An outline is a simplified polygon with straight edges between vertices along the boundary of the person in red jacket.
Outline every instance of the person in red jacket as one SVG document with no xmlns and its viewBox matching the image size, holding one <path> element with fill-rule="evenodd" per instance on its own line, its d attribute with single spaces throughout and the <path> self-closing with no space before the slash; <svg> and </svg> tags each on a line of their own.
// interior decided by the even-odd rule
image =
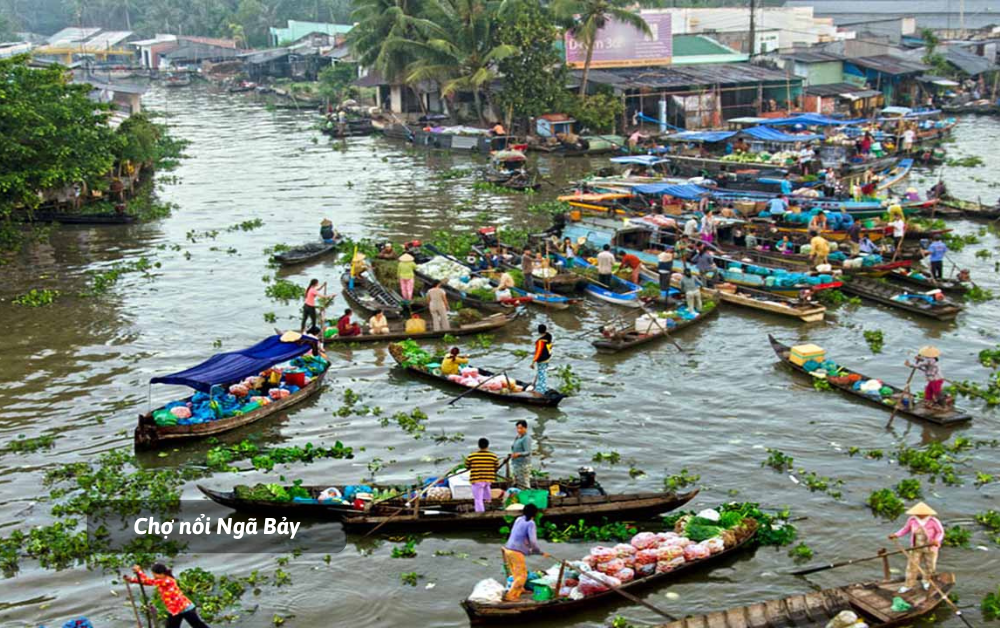
<svg viewBox="0 0 1000 628">
<path fill-rule="evenodd" d="M 151 569 L 153 575 L 152 579 L 146 575 L 138 564 L 132 567 L 136 575 L 134 578 L 125 577 L 126 581 L 156 587 L 167 610 L 169 616 L 166 622 L 166 628 L 180 628 L 182 620 L 187 622 L 193 628 L 210 628 L 199 616 L 195 606 L 181 591 L 171 571 L 164 565 L 156 562 Z"/>
<path fill-rule="evenodd" d="M 621 267 L 630 269 L 630 281 L 634 284 L 639 284 L 639 274 L 642 267 L 642 262 L 639 257 L 622 249 L 619 249 L 619 254 L 622 254 L 621 263 Z"/>
</svg>

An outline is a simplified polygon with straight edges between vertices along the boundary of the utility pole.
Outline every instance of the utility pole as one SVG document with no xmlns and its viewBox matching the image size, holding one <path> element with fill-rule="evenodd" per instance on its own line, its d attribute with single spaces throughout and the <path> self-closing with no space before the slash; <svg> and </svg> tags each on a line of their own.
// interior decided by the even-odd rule
<svg viewBox="0 0 1000 628">
<path fill-rule="evenodd" d="M 960 0 L 959 14 L 960 26 L 960 38 L 964 39 L 966 34 L 965 31 L 964 13 L 965 5 L 965 0 Z"/>
<path fill-rule="evenodd" d="M 756 29 L 755 18 L 756 0 L 749 0 L 750 11 L 749 22 L 749 55 L 751 59 L 756 53 Z"/>
</svg>

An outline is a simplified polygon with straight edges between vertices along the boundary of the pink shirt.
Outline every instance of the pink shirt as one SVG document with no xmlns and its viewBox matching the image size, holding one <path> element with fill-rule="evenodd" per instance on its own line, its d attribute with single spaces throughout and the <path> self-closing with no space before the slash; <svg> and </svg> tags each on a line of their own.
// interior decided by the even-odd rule
<svg viewBox="0 0 1000 628">
<path fill-rule="evenodd" d="M 923 528 L 928 538 L 930 544 L 940 547 L 944 536 L 944 531 L 942 525 L 938 519 L 934 517 L 929 517 L 923 524 Z M 912 534 L 921 527 L 921 523 L 916 516 L 911 516 L 904 527 L 897 532 L 895 536 L 903 536 L 907 534 L 911 535 L 910 544 L 912 548 L 915 544 Z"/>
<path fill-rule="evenodd" d="M 307 289 L 306 294 L 305 300 L 305 304 L 309 306 L 315 306 L 316 297 L 319 291 L 319 287 L 315 286 Z"/>
</svg>

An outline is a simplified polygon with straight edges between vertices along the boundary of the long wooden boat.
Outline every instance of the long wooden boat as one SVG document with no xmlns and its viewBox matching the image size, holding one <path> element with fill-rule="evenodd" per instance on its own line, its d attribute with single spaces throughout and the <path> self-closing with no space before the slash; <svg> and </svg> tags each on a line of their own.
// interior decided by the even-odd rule
<svg viewBox="0 0 1000 628">
<path fill-rule="evenodd" d="M 926 291 L 939 289 L 948 294 L 963 295 L 972 287 L 968 283 L 958 279 L 946 278 L 942 280 L 933 280 L 930 271 L 926 271 L 921 277 L 914 276 L 915 271 L 907 269 L 897 269 L 885 275 L 886 278 L 895 282 L 922 288 Z"/>
<path fill-rule="evenodd" d="M 559 597 L 546 601 L 538 601 L 523 598 L 519 601 L 512 602 L 486 603 L 465 599 L 462 604 L 473 625 L 492 623 L 520 623 L 555 615 L 563 617 L 568 614 L 622 599 L 617 592 L 607 590 L 576 600 L 565 597 Z M 757 520 L 747 519 L 743 521 L 747 531 L 740 537 L 735 545 L 707 558 L 683 563 L 672 571 L 657 573 L 624 583 L 618 589 L 632 592 L 673 580 L 693 570 L 719 563 L 748 546 L 756 534 Z"/>
<path fill-rule="evenodd" d="M 447 283 L 443 283 L 442 288 L 447 296 L 462 303 L 467 307 L 471 307 L 484 312 L 499 313 L 509 312 L 517 307 L 518 303 L 505 301 L 487 300 L 477 297 L 453 287 Z M 436 285 L 438 281 L 417 268 L 414 272 L 423 294 Z"/>
<path fill-rule="evenodd" d="M 903 580 L 896 579 L 858 583 L 816 591 L 695 616 L 689 616 L 677 621 L 661 624 L 656 628 L 772 628 L 779 626 L 788 628 L 822 626 L 842 611 L 852 611 L 871 628 L 886 628 L 914 624 L 918 619 L 927 615 L 940 605 L 943 600 L 936 590 L 917 587 L 904 595 L 898 592 Z M 936 573 L 934 580 L 941 592 L 948 596 L 955 583 L 954 573 Z M 901 597 L 912 606 L 909 610 L 898 612 L 892 609 L 894 597 Z"/>
<path fill-rule="evenodd" d="M 127 224 L 134 223 L 137 219 L 136 215 L 121 213 L 70 213 L 54 211 L 35 210 L 31 212 L 15 212 L 12 217 L 14 221 L 23 222 L 54 223 L 74 225 L 94 225 Z"/>
<path fill-rule="evenodd" d="M 568 396 L 553 388 L 548 389 L 544 394 L 526 389 L 532 387 L 532 383 L 509 377 L 504 373 L 497 373 L 478 367 L 479 374 L 488 378 L 502 378 L 517 385 L 523 392 L 496 393 L 483 387 L 476 388 L 472 394 L 490 398 L 502 402 L 544 407 L 555 407 Z M 440 382 L 454 388 L 469 391 L 470 387 L 451 381 L 446 376 L 421 367 L 405 365 L 401 349 L 398 344 L 391 344 L 388 351 L 398 365 L 408 371 L 424 378 Z"/>
<path fill-rule="evenodd" d="M 793 317 L 808 323 L 824 321 L 826 307 L 820 303 L 810 302 L 803 303 L 798 299 L 752 289 L 742 286 L 731 284 L 735 286 L 735 291 L 703 289 L 703 293 L 716 300 L 740 306 L 780 315 Z"/>
<path fill-rule="evenodd" d="M 596 299 L 619 306 L 633 308 L 642 308 L 642 302 L 639 297 L 641 290 L 640 286 L 613 274 L 611 280 L 610 287 L 606 287 L 595 282 L 584 279 L 586 282 L 584 292 Z M 573 261 L 573 266 L 588 269 L 597 269 L 591 264 L 583 257 L 577 256 Z M 551 255 L 565 266 L 567 262 L 567 258 L 557 254 Z"/>
<path fill-rule="evenodd" d="M 939 199 L 939 204 L 944 207 L 960 211 L 963 217 L 972 218 L 987 219 L 991 220 L 1000 218 L 1000 204 L 992 206 L 984 204 L 980 202 L 964 200 L 949 196 L 944 196 Z"/>
<path fill-rule="evenodd" d="M 372 135 L 376 130 L 370 118 L 363 118 L 359 119 L 349 119 L 345 123 L 342 131 L 339 122 L 335 121 L 331 123 L 325 124 L 321 130 L 325 134 L 336 139 L 348 137 L 358 137 Z"/>
<path fill-rule="evenodd" d="M 953 321 L 964 308 L 959 304 L 949 300 L 929 302 L 923 298 L 907 299 L 899 299 L 902 295 L 914 294 L 909 292 L 904 288 L 897 285 L 875 279 L 857 276 L 852 276 L 845 279 L 841 288 L 844 292 L 868 299 L 887 306 L 936 319 L 942 321 Z"/>
<path fill-rule="evenodd" d="M 254 423 L 269 416 L 278 414 L 284 410 L 311 397 L 320 391 L 326 372 L 315 377 L 305 386 L 283 399 L 276 401 L 245 414 L 197 424 L 169 426 L 160 426 L 155 423 L 151 412 L 139 416 L 139 420 L 134 432 L 134 444 L 136 449 L 152 449 L 171 446 L 180 441 L 203 438 L 225 432 Z"/>
<path fill-rule="evenodd" d="M 334 336 L 324 340 L 325 346 L 358 343 L 389 342 L 396 342 L 409 339 L 415 340 L 441 338 L 446 335 L 458 336 L 473 335 L 495 331 L 503 327 L 517 318 L 520 313 L 520 309 L 505 313 L 496 313 L 485 318 L 478 322 L 454 326 L 447 330 L 430 330 L 420 333 L 406 333 L 404 321 L 389 322 L 390 334 L 364 334 L 346 337 Z"/>
<path fill-rule="evenodd" d="M 692 327 L 718 314 L 718 303 L 710 309 L 704 309 L 695 318 L 678 322 L 674 327 L 667 329 L 665 320 L 662 328 L 655 328 L 649 333 L 642 333 L 633 328 L 610 338 L 602 338 L 592 341 L 592 345 L 601 353 L 615 353 L 633 348 L 663 339 L 687 328 Z"/>
<path fill-rule="evenodd" d="M 826 379 L 830 386 L 851 396 L 891 412 L 899 406 L 896 411 L 900 414 L 942 425 L 947 425 L 959 423 L 971 420 L 971 415 L 958 408 L 929 408 L 924 403 L 913 401 L 905 404 L 900 402 L 906 393 L 902 390 L 883 381 L 883 386 L 887 386 L 892 389 L 892 394 L 885 398 L 876 398 L 854 389 L 851 384 L 841 383 L 837 380 Z M 808 371 L 790 361 L 791 347 L 779 342 L 769 334 L 768 338 L 772 348 L 780 360 L 794 370 L 813 377 Z M 871 378 L 841 366 L 842 372 L 845 377 L 853 374 L 860 376 L 862 382 Z"/>
<path fill-rule="evenodd" d="M 349 300 L 362 308 L 371 312 L 382 311 L 387 319 L 402 319 L 404 305 L 402 297 L 394 292 L 387 289 L 372 276 L 365 272 L 355 276 L 352 284 L 350 270 L 345 270 L 341 276 L 342 293 Z"/>
<path fill-rule="evenodd" d="M 563 294 L 578 292 L 582 290 L 585 280 L 578 275 L 570 272 L 560 272 L 546 280 L 541 279 L 537 281 L 547 283 L 551 292 Z M 520 255 L 515 252 L 513 248 L 502 243 L 483 242 L 487 247 L 498 246 L 508 257 L 500 257 L 499 268 L 504 269 L 515 269 L 520 270 Z M 474 251 L 484 257 L 492 257 L 481 247 L 473 247 Z"/>
<path fill-rule="evenodd" d="M 343 239 L 338 237 L 331 243 L 320 241 L 306 244 L 291 248 L 273 255 L 274 260 L 284 266 L 294 265 L 308 262 L 335 251 Z"/>
<path fill-rule="evenodd" d="M 806 255 L 793 253 L 784 253 L 774 250 L 764 251 L 724 244 L 719 244 L 721 249 L 732 255 L 738 256 L 742 259 L 784 268 L 799 270 L 810 267 L 810 257 Z M 829 261 L 833 269 L 841 271 L 845 274 L 862 274 L 867 276 L 876 277 L 886 276 L 897 269 L 907 268 L 912 265 L 912 260 L 897 260 L 860 268 L 845 268 L 842 262 Z"/>
</svg>

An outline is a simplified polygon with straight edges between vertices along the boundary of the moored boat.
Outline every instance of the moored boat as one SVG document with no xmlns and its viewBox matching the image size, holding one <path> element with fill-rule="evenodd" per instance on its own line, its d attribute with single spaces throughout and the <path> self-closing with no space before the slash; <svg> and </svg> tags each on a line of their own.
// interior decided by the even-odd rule
<svg viewBox="0 0 1000 628">
<path fill-rule="evenodd" d="M 599 300 L 616 305 L 632 308 L 639 308 L 643 306 L 640 297 L 641 287 L 616 275 L 611 275 L 611 284 L 603 284 L 596 280 L 585 278 L 586 284 L 584 289 L 585 293 Z M 589 263 L 585 258 L 578 256 L 573 260 L 573 266 L 586 270 L 591 273 L 596 272 L 596 267 Z M 567 259 L 560 255 L 552 256 L 566 267 Z"/>
<path fill-rule="evenodd" d="M 295 265 L 308 262 L 335 251 L 341 242 L 343 237 L 338 236 L 331 242 L 318 241 L 298 246 L 273 254 L 273 259 L 283 266 Z"/>
<path fill-rule="evenodd" d="M 592 345 L 601 353 L 615 353 L 630 349 L 666 338 L 689 327 L 692 327 L 716 315 L 719 307 L 714 303 L 706 303 L 702 311 L 692 318 L 661 318 L 657 317 L 656 321 L 651 323 L 646 330 L 637 329 L 634 325 L 627 330 L 616 330 L 616 332 L 592 341 Z M 642 317 L 636 321 L 643 321 Z"/>
<path fill-rule="evenodd" d="M 787 597 L 700 615 L 690 616 L 668 623 L 661 624 L 656 628 L 772 628 L 776 626 L 791 628 L 823 625 L 843 611 L 851 611 L 872 628 L 886 628 L 911 624 L 930 613 L 942 603 L 943 599 L 936 589 L 917 587 L 903 595 L 898 590 L 903 580 L 886 580 L 856 583 Z M 955 584 L 954 573 L 937 573 L 933 578 L 940 592 L 947 596 Z M 909 606 L 908 610 L 895 611 L 893 602 L 896 597 L 902 598 Z"/>
<path fill-rule="evenodd" d="M 519 191 L 530 190 L 536 190 L 542 186 L 533 174 L 528 171 L 526 157 L 522 151 L 509 149 L 496 152 L 491 155 L 489 164 L 485 169 L 483 173 L 484 180 L 495 185 Z"/>
<path fill-rule="evenodd" d="M 830 377 L 827 371 L 821 372 L 822 378 L 826 380 L 831 387 L 851 396 L 880 407 L 890 412 L 895 411 L 900 414 L 942 425 L 948 425 L 966 422 L 973 418 L 960 408 L 935 406 L 931 407 L 910 397 L 908 392 L 879 380 L 874 379 L 839 365 L 838 375 Z M 794 370 L 814 378 L 813 374 L 804 367 L 808 364 L 800 365 L 792 361 L 792 347 L 781 343 L 769 334 L 768 338 L 772 348 L 780 360 Z M 879 381 L 881 385 L 876 396 L 859 389 L 854 389 L 855 384 L 868 381 Z M 880 391 L 888 387 L 887 394 L 883 396 Z"/>
<path fill-rule="evenodd" d="M 341 276 L 342 293 L 349 300 L 364 309 L 373 312 L 381 310 L 388 319 L 399 319 L 403 317 L 404 303 L 401 296 L 383 286 L 370 272 L 363 272 L 355 276 L 352 282 L 350 270 L 345 270 Z"/>
<path fill-rule="evenodd" d="M 23 222 L 54 223 L 74 225 L 93 225 L 130 224 L 136 222 L 137 216 L 125 213 L 77 213 L 53 211 L 44 211 L 36 210 L 29 212 L 16 212 L 11 217 L 14 221 Z"/>
<path fill-rule="evenodd" d="M 431 329 L 423 332 L 406 332 L 405 323 L 401 321 L 389 322 L 390 333 L 386 334 L 363 334 L 352 336 L 342 337 L 334 335 L 324 340 L 325 345 L 382 342 L 396 342 L 404 340 L 415 340 L 439 338 L 449 335 L 456 336 L 474 335 L 482 333 L 488 333 L 499 329 L 516 319 L 520 313 L 520 309 L 505 313 L 496 313 L 475 322 L 454 325 L 450 328 L 436 331 Z"/>
<path fill-rule="evenodd" d="M 971 287 L 967 271 L 963 270 L 959 272 L 957 277 L 934 280 L 929 271 L 925 272 L 920 270 L 909 268 L 898 268 L 884 276 L 890 280 L 899 283 L 920 287 L 928 291 L 939 289 L 947 294 L 964 295 Z M 966 277 L 963 279 L 963 272 Z"/>
<path fill-rule="evenodd" d="M 789 316 L 797 318 L 803 322 L 820 322 L 824 320 L 826 309 L 824 305 L 810 301 L 804 302 L 798 299 L 761 291 L 733 284 L 719 285 L 717 290 L 707 290 L 703 289 L 703 293 L 716 297 L 720 301 L 740 306 L 785 316 Z"/>
<path fill-rule="evenodd" d="M 302 386 L 286 387 L 289 375 L 283 375 L 282 383 L 272 385 L 266 380 L 261 383 L 258 395 L 251 395 L 252 390 L 243 390 L 244 396 L 248 400 L 256 396 L 269 396 L 270 391 L 285 388 L 284 396 L 276 396 L 273 401 L 251 401 L 229 411 L 225 410 L 230 386 L 251 377 L 255 377 L 277 365 L 297 358 L 317 349 L 316 339 L 289 333 L 289 336 L 274 335 L 246 349 L 218 354 L 191 368 L 168 375 L 151 378 L 150 385 L 155 383 L 186 386 L 197 392 L 192 396 L 141 415 L 134 431 L 135 449 L 148 449 L 222 433 L 254 422 L 279 412 L 312 396 L 320 390 L 330 364 L 324 360 L 316 363 L 322 367 L 312 378 L 296 378 Z M 206 404 L 211 407 L 211 415 L 204 418 L 198 416 L 197 406 Z M 172 412 L 174 406 L 185 407 L 187 418 L 180 418 Z"/>
<path fill-rule="evenodd" d="M 911 292 L 900 286 L 888 282 L 870 278 L 857 276 L 846 277 L 841 289 L 846 293 L 855 295 L 887 306 L 943 321 L 953 321 L 964 308 L 959 304 L 944 298 L 939 299 L 933 294 Z M 937 296 L 943 297 L 943 293 Z"/>
</svg>

